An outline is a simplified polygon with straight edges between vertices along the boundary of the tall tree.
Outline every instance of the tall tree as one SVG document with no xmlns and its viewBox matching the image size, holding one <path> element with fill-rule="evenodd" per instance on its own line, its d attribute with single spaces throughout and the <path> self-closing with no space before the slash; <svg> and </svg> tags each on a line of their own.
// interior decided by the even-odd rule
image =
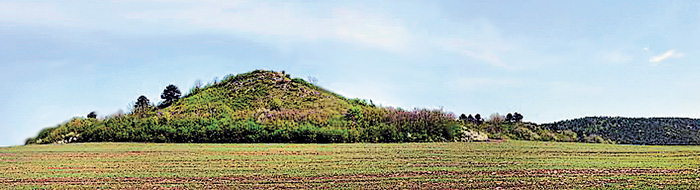
<svg viewBox="0 0 700 190">
<path fill-rule="evenodd" d="M 467 118 L 467 121 L 473 123 L 475 123 L 476 119 L 475 121 L 474 115 L 473 117 L 470 113 Z"/>
<path fill-rule="evenodd" d="M 483 119 L 482 119 L 480 114 L 476 114 L 475 117 L 475 122 L 478 126 L 479 125 L 483 122 Z"/>
<path fill-rule="evenodd" d="M 513 118 L 515 121 L 516 122 L 522 122 L 523 116 L 524 115 L 519 114 L 521 113 L 515 112 Z"/>
<path fill-rule="evenodd" d="M 505 121 L 506 119 L 506 122 L 513 122 L 514 118 L 513 119 L 513 114 L 509 113 L 506 115 Z"/>
<path fill-rule="evenodd" d="M 463 121 L 467 121 L 468 118 L 467 117 L 463 112 L 459 117 L 459 120 Z"/>
<path fill-rule="evenodd" d="M 160 106 L 159 104 L 159 108 L 163 108 L 167 107 L 173 103 L 175 101 L 180 98 L 181 94 L 181 93 L 177 86 L 171 84 L 166 87 L 161 95 L 161 99 L 164 99 L 164 101 Z"/>
<path fill-rule="evenodd" d="M 134 105 L 134 111 L 143 111 L 151 107 L 150 101 L 146 96 L 142 95 L 139 97 L 138 97 L 136 102 Z"/>
</svg>

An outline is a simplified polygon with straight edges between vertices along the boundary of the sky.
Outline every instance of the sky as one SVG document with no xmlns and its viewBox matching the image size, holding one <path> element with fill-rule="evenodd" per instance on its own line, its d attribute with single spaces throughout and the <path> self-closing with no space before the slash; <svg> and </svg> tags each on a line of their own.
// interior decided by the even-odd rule
<svg viewBox="0 0 700 190">
<path fill-rule="evenodd" d="M 318 85 L 349 98 L 367 99 L 383 106 L 407 108 L 440 108 L 456 114 L 523 113 L 524 120 L 540 123 L 591 116 L 666 117 L 700 117 L 700 1 L 656 1 L 652 0 L 586 1 L 488 1 L 407 1 L 294 1 L 180 0 L 56 1 L 0 0 L 0 141 L 0 145 L 19 145 L 42 129 L 55 126 L 73 117 L 83 117 L 93 110 L 101 117 L 121 111 L 127 112 L 138 96 L 145 95 L 153 102 L 160 101 L 159 96 L 167 84 L 175 84 L 185 93 L 199 80 L 206 83 L 234 74 L 260 69 L 283 71 L 299 78 L 315 77 Z"/>
</svg>

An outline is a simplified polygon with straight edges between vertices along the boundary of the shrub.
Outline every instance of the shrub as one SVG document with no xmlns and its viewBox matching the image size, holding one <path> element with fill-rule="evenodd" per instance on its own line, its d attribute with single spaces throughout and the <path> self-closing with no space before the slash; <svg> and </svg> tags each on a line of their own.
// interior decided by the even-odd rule
<svg viewBox="0 0 700 190">
<path fill-rule="evenodd" d="M 278 111 L 282 109 L 281 108 L 283 104 L 281 100 L 274 98 L 270 100 L 269 105 L 269 109 L 272 110 Z"/>
<path fill-rule="evenodd" d="M 589 143 L 602 143 L 606 142 L 604 138 L 599 135 L 595 134 L 593 134 L 584 137 L 584 142 Z"/>
<path fill-rule="evenodd" d="M 529 141 L 539 140 L 541 137 L 536 133 L 525 127 L 518 127 L 513 131 L 515 136 L 519 138 L 517 139 L 524 140 L 531 140 Z"/>
</svg>

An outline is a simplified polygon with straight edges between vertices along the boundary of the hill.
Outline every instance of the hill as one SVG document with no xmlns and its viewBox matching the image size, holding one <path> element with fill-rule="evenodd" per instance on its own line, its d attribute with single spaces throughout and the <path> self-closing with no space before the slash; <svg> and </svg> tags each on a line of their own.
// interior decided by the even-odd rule
<svg viewBox="0 0 700 190">
<path fill-rule="evenodd" d="M 283 72 L 257 70 L 252 72 L 226 76 L 223 80 L 201 87 L 194 87 L 185 95 L 167 104 L 143 106 L 126 114 L 107 117 L 103 119 L 85 118 L 74 118 L 63 124 L 42 130 L 36 138 L 28 139 L 27 144 L 40 143 L 101 142 L 224 142 L 228 143 L 249 142 L 417 142 L 450 141 L 457 139 L 461 127 L 453 115 L 439 110 L 415 109 L 410 111 L 376 106 L 363 100 L 346 98 L 298 78 L 293 78 Z"/>
<path fill-rule="evenodd" d="M 541 125 L 545 128 L 553 130 L 571 130 L 577 133 L 580 141 L 592 141 L 596 142 L 607 141 L 612 141 L 622 144 L 638 144 L 661 145 L 696 145 L 700 144 L 700 119 L 680 118 L 637 118 L 615 117 L 586 117 L 582 118 L 562 121 Z"/>
</svg>

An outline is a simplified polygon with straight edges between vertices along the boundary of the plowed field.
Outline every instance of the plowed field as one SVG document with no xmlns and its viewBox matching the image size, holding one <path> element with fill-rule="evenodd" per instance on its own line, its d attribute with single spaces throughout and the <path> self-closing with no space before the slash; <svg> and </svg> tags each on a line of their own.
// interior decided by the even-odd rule
<svg viewBox="0 0 700 190">
<path fill-rule="evenodd" d="M 348 188 L 353 189 L 577 189 L 585 188 L 606 189 L 651 189 L 670 188 L 691 189 L 700 187 L 700 147 L 690 146 L 647 146 L 515 141 L 500 142 L 466 143 L 349 144 L 180 144 L 102 143 L 56 145 L 37 145 L 0 148 L 0 189 L 203 189 L 298 189 Z"/>
</svg>

